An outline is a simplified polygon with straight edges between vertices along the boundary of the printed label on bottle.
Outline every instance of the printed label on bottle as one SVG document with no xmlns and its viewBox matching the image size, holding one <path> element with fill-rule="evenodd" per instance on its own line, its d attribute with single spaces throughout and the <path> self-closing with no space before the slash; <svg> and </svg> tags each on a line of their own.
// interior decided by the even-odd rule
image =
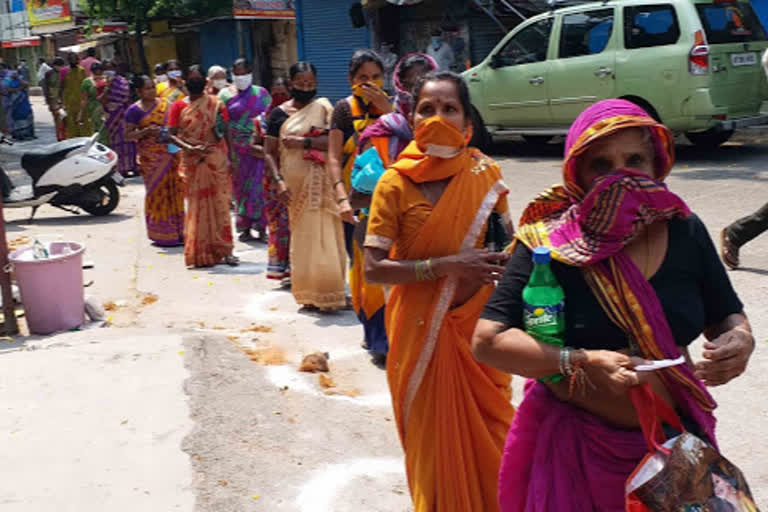
<svg viewBox="0 0 768 512">
<path fill-rule="evenodd" d="M 543 306 L 524 303 L 523 319 L 526 330 L 533 329 L 539 329 L 549 327 L 556 327 L 562 324 L 562 316 L 564 312 L 564 301 L 555 305 Z"/>
</svg>

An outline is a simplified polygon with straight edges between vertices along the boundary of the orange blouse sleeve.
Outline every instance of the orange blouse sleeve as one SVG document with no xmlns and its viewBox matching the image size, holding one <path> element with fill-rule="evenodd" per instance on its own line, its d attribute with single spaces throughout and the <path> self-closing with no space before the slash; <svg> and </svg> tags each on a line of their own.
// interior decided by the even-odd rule
<svg viewBox="0 0 768 512">
<path fill-rule="evenodd" d="M 390 169 L 380 178 L 373 195 L 364 246 L 389 251 L 397 239 L 400 233 L 400 223 L 402 211 L 401 202 L 403 192 L 397 171 Z"/>
</svg>

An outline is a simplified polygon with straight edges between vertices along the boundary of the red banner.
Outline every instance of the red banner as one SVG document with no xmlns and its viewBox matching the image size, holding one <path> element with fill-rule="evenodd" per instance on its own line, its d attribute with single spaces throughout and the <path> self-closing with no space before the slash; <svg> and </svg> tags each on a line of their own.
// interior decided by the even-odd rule
<svg viewBox="0 0 768 512">
<path fill-rule="evenodd" d="M 294 0 L 235 0 L 233 12 L 235 18 L 244 19 L 295 19 L 295 4 Z"/>
<path fill-rule="evenodd" d="M 35 38 L 19 39 L 21 40 L 3 41 L 2 44 L 2 48 L 16 48 L 31 47 L 40 46 L 40 37 L 33 37 Z"/>
</svg>

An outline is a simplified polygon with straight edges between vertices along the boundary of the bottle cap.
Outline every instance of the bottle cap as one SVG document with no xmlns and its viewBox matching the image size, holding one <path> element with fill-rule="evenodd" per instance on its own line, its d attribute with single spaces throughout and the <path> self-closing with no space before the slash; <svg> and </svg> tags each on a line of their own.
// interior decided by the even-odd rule
<svg viewBox="0 0 768 512">
<path fill-rule="evenodd" d="M 533 264 L 543 264 L 550 263 L 551 259 L 551 250 L 547 247 L 538 247 L 533 250 Z"/>
</svg>

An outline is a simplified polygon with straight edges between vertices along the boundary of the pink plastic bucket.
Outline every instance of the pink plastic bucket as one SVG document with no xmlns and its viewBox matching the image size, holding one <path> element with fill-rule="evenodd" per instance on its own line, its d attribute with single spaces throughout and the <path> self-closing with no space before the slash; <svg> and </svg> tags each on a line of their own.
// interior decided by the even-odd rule
<svg viewBox="0 0 768 512">
<path fill-rule="evenodd" d="M 14 251 L 9 257 L 13 267 L 25 312 L 26 321 L 30 332 L 36 334 L 46 334 L 78 327 L 84 323 L 84 296 L 82 262 L 83 245 L 73 242 L 52 242 L 49 247 L 49 259 L 35 260 L 32 255 L 33 248 L 29 247 Z"/>
</svg>

